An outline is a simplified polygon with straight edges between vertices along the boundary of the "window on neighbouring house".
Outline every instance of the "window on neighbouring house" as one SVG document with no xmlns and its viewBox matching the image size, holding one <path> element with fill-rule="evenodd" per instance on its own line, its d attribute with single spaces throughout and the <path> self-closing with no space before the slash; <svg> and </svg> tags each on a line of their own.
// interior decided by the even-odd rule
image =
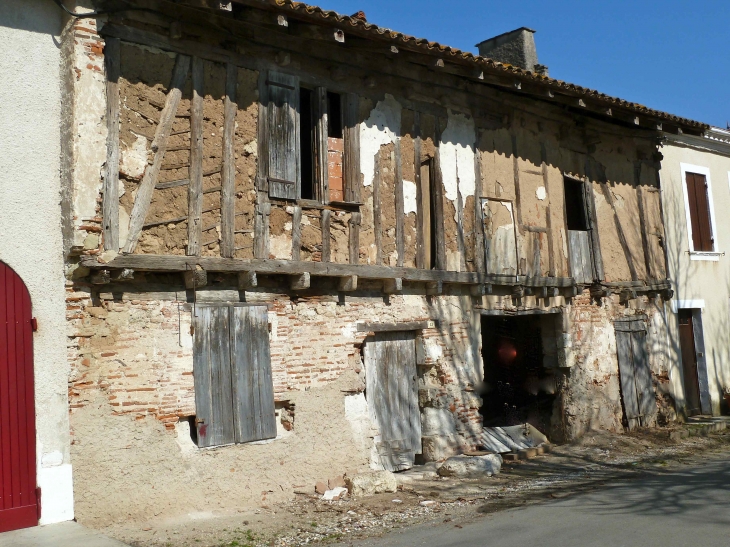
<svg viewBox="0 0 730 547">
<path fill-rule="evenodd" d="M 567 229 L 574 231 L 588 231 L 588 226 L 584 193 L 584 182 L 568 177 L 564 177 L 564 186 L 565 208 L 567 223 Z"/>
<path fill-rule="evenodd" d="M 710 212 L 710 208 L 708 196 L 708 185 L 705 175 L 696 173 L 686 172 L 685 177 L 686 187 L 690 220 L 692 248 L 693 251 L 714 251 L 714 241 L 711 227 Z"/>
<path fill-rule="evenodd" d="M 276 437 L 275 409 L 270 359 L 267 306 L 233 305 L 197 305 L 193 318 L 194 332 L 194 382 L 196 406 L 195 424 L 197 443 L 200 448 L 268 439 Z"/>
</svg>

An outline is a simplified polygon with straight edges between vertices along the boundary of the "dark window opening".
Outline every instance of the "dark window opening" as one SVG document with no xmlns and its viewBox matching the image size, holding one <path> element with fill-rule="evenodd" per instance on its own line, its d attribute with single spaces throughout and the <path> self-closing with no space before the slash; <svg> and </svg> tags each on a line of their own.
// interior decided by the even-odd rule
<svg viewBox="0 0 730 547">
<path fill-rule="evenodd" d="M 437 247 L 435 218 L 436 220 L 436 204 L 434 198 L 435 194 L 433 186 L 433 159 L 431 158 L 421 164 L 421 188 L 423 208 L 422 215 L 424 262 L 423 267 L 426 269 L 434 269 L 436 265 Z"/>
<path fill-rule="evenodd" d="M 189 426 L 190 432 L 190 436 L 193 443 L 197 446 L 198 444 L 198 436 L 197 429 L 196 416 L 188 416 L 187 419 Z"/>
<path fill-rule="evenodd" d="M 565 209 L 567 221 L 567 229 L 575 231 L 588 231 L 587 218 L 584 197 L 584 186 L 583 182 L 564 176 Z"/>
<path fill-rule="evenodd" d="M 706 252 L 714 250 L 714 240 L 712 236 L 709 202 L 707 188 L 707 183 L 705 175 L 687 172 L 686 175 L 686 183 L 692 235 L 693 250 Z"/>
<path fill-rule="evenodd" d="M 509 426 L 528 423 L 545 433 L 550 431 L 557 386 L 555 373 L 558 366 L 557 344 L 555 338 L 555 323 L 558 319 L 557 313 L 535 316 L 506 317 L 502 316 L 483 316 L 481 321 L 482 335 L 482 353 L 484 368 L 484 379 L 482 391 L 483 404 L 480 410 L 485 427 Z"/>
<path fill-rule="evenodd" d="M 343 138 L 343 130 L 341 106 L 341 97 L 338 93 L 327 92 L 327 99 L 328 125 L 328 137 L 340 139 Z"/>
<path fill-rule="evenodd" d="M 312 91 L 305 88 L 300 88 L 300 103 L 299 107 L 300 121 L 300 141 L 301 175 L 301 199 L 315 199 L 314 184 L 314 167 L 313 156 L 314 150 L 313 145 L 314 123 L 312 113 Z"/>
</svg>

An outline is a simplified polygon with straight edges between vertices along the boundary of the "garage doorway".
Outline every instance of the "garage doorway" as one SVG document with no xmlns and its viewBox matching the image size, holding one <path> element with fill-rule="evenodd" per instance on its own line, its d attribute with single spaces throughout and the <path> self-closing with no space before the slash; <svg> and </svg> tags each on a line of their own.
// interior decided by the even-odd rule
<svg viewBox="0 0 730 547">
<path fill-rule="evenodd" d="M 482 354 L 484 366 L 483 404 L 480 410 L 485 427 L 499 427 L 528 423 L 544 433 L 550 429 L 557 388 L 557 346 L 555 337 L 558 314 L 537 314 L 517 316 L 482 315 Z"/>
</svg>

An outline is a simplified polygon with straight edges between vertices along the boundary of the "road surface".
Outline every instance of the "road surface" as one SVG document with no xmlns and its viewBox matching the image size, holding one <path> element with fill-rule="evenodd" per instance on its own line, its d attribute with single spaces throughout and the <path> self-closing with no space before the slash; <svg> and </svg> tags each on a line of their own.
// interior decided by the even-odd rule
<svg viewBox="0 0 730 547">
<path fill-rule="evenodd" d="M 730 547 L 730 461 L 713 461 L 701 466 L 665 472 L 659 471 L 634 479 L 603 486 L 589 493 L 482 516 L 474 521 L 456 526 L 453 522 L 432 526 L 423 525 L 390 533 L 382 538 L 342 543 L 341 546 L 370 547 L 411 547 L 415 546 L 472 547 L 574 547 L 654 547 Z"/>
</svg>

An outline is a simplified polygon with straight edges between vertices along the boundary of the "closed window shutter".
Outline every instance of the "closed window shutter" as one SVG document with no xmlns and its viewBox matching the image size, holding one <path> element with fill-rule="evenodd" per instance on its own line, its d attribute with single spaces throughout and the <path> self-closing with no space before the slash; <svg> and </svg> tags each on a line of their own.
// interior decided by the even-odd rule
<svg viewBox="0 0 730 547">
<path fill-rule="evenodd" d="M 268 104 L 267 105 L 268 145 L 268 172 L 269 196 L 277 198 L 293 200 L 298 199 L 301 176 L 300 171 L 299 108 L 299 77 L 273 72 L 269 72 L 266 82 Z"/>
<path fill-rule="evenodd" d="M 687 172 L 686 177 L 687 191 L 690 213 L 690 222 L 692 231 L 693 251 L 713 251 L 714 247 L 711 228 L 709 204 L 706 179 L 704 175 Z"/>
</svg>

